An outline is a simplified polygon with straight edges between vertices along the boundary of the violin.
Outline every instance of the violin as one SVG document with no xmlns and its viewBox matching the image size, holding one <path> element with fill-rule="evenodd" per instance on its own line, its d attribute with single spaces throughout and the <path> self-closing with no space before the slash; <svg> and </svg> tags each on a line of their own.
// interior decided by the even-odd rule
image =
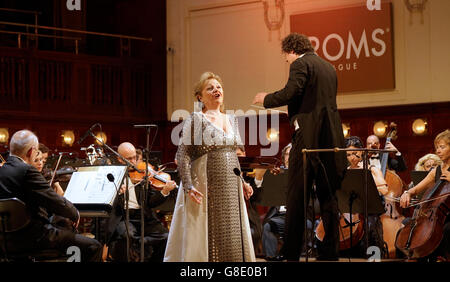
<svg viewBox="0 0 450 282">
<path fill-rule="evenodd" d="M 56 169 L 55 175 L 54 182 L 66 182 L 70 180 L 71 174 L 72 174 L 78 170 L 70 166 L 64 166 L 57 170 Z M 49 181 L 50 181 L 54 172 L 54 170 L 48 169 L 44 169 L 42 173 L 43 173 L 45 179 Z"/>
<path fill-rule="evenodd" d="M 421 258 L 430 255 L 439 245 L 443 236 L 443 228 L 446 218 L 449 214 L 450 200 L 450 183 L 444 180 L 439 180 L 430 188 L 424 193 L 419 203 L 414 204 L 416 207 L 412 217 L 398 233 L 395 243 L 396 247 L 408 256 L 409 259 L 414 258 Z"/>
<path fill-rule="evenodd" d="M 171 180 L 170 174 L 166 173 L 161 170 L 157 171 L 155 170 L 153 165 L 148 164 L 147 171 L 148 169 L 148 181 L 155 190 L 161 191 L 167 182 Z M 133 170 L 128 173 L 133 183 L 141 183 L 145 181 L 146 163 L 142 161 L 136 166 L 138 170 Z M 177 184 L 175 188 L 178 188 Z"/>
</svg>

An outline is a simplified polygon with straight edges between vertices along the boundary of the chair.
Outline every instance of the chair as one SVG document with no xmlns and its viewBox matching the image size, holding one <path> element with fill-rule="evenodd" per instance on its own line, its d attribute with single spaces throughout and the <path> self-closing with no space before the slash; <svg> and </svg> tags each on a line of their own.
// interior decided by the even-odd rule
<svg viewBox="0 0 450 282">
<path fill-rule="evenodd" d="M 63 254 L 58 250 L 52 249 L 47 249 L 22 253 L 8 253 L 8 247 L 7 234 L 18 231 L 26 227 L 30 223 L 31 219 L 24 202 L 16 198 L 9 198 L 5 199 L 0 199 L 0 231 L 3 240 L 0 252 L 3 251 L 3 257 L 5 261 L 24 261 L 22 260 L 31 261 L 56 261 L 67 260 L 67 255 Z"/>
</svg>

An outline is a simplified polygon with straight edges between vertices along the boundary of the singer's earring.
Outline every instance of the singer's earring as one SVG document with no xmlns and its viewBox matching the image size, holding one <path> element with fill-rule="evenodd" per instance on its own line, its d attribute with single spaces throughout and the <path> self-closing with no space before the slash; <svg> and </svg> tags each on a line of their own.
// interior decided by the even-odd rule
<svg viewBox="0 0 450 282">
<path fill-rule="evenodd" d="M 194 103 L 194 111 L 197 112 L 202 111 L 203 107 L 204 109 L 204 105 L 201 101 L 197 101 L 195 102 Z"/>
</svg>

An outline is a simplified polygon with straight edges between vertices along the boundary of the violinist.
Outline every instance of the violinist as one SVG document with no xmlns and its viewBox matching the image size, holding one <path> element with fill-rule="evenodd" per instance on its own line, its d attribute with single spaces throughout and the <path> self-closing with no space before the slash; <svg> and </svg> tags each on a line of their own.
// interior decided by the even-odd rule
<svg viewBox="0 0 450 282">
<path fill-rule="evenodd" d="M 47 164 L 48 155 L 50 150 L 47 146 L 42 143 L 39 143 L 39 151 L 41 151 L 42 155 L 43 168 L 44 166 L 45 168 L 46 162 Z"/>
<path fill-rule="evenodd" d="M 393 157 L 391 152 L 388 157 L 388 168 L 397 172 L 401 172 L 407 170 L 407 166 L 405 161 L 401 153 L 391 142 L 387 142 L 385 148 L 387 150 L 395 150 L 396 152 Z M 366 144 L 366 149 L 380 149 L 380 142 L 379 138 L 375 135 L 371 135 L 367 137 Z M 374 165 L 379 168 L 381 168 L 380 158 L 380 154 L 369 154 L 370 159 L 369 160 L 370 165 Z"/>
<path fill-rule="evenodd" d="M 126 191 L 126 185 L 120 186 L 119 196 L 116 198 L 110 218 L 106 221 L 106 242 L 109 247 L 110 254 L 114 261 L 127 262 L 126 243 L 127 235 L 130 240 L 130 258 L 134 261 L 139 261 L 141 225 L 140 220 L 140 214 L 142 210 L 140 204 L 142 195 L 144 192 L 145 183 L 141 182 L 134 184 L 134 180 L 127 178 L 128 184 L 128 195 L 129 223 L 125 225 L 125 213 L 126 204 L 124 195 Z M 160 192 L 150 188 L 147 194 L 144 211 L 145 223 L 144 231 L 145 239 L 145 261 L 162 261 L 167 240 L 168 233 L 167 229 L 158 218 L 152 208 L 162 204 L 170 193 L 176 186 L 174 181 L 168 181 Z M 138 166 L 135 146 L 128 142 L 124 142 L 118 146 L 118 153 L 132 164 Z M 118 161 L 123 164 L 123 160 L 118 157 Z M 127 233 L 127 225 L 128 227 L 128 236 Z"/>
<path fill-rule="evenodd" d="M 37 170 L 43 174 L 43 170 L 48 157 L 48 148 L 40 142 L 39 147 L 44 149 L 47 148 L 47 152 L 43 153 L 40 149 L 37 150 L 37 154 L 35 158 L 32 162 L 32 164 Z M 64 191 L 59 183 L 60 182 L 54 182 L 53 184 L 52 182 L 52 187 L 58 195 L 62 196 L 64 195 Z M 40 146 L 43 145 L 44 147 Z"/>
<path fill-rule="evenodd" d="M 400 204 L 402 208 L 409 207 L 412 197 L 425 191 L 433 187 L 438 180 L 449 182 L 450 180 L 450 174 L 449 170 L 450 166 L 450 130 L 447 129 L 436 136 L 434 143 L 436 154 L 442 162 L 441 164 L 431 170 L 423 180 L 414 187 L 404 192 L 400 200 Z M 447 216 L 443 229 L 443 237 L 437 249 L 429 257 L 430 260 L 445 261 L 450 261 L 450 216 Z"/>
</svg>

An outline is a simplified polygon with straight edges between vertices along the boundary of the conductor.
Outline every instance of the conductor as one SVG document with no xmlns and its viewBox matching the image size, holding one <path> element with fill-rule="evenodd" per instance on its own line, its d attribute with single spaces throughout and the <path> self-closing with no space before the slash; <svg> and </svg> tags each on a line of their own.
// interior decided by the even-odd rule
<svg viewBox="0 0 450 282">
<path fill-rule="evenodd" d="M 262 103 L 266 109 L 287 105 L 290 122 L 295 129 L 292 139 L 292 147 L 289 158 L 287 205 L 285 237 L 280 259 L 291 261 L 298 261 L 301 253 L 304 231 L 304 189 L 306 189 L 309 197 L 313 182 L 315 181 L 325 233 L 323 253 L 319 253 L 318 260 L 338 260 L 339 239 L 338 226 L 339 221 L 337 200 L 334 192 L 339 189 L 346 169 L 346 158 L 345 153 L 309 153 L 306 165 L 302 160 L 302 149 L 308 149 L 344 147 L 344 140 L 341 122 L 336 103 L 337 87 L 337 79 L 336 72 L 332 65 L 321 58 L 315 53 L 310 41 L 305 35 L 291 33 L 283 39 L 281 47 L 287 61 L 290 65 L 288 81 L 283 89 L 269 94 L 265 92 L 257 93 L 252 104 Z M 304 179 L 303 166 L 306 166 L 307 180 L 307 187 L 304 187 Z"/>
</svg>

